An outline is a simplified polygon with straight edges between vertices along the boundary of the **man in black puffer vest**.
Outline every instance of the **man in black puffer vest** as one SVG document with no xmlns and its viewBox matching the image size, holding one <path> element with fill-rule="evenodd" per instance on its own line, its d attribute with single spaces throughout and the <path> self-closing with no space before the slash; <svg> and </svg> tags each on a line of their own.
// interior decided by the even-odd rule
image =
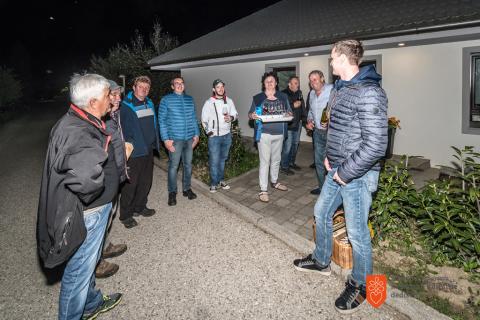
<svg viewBox="0 0 480 320">
<path fill-rule="evenodd" d="M 356 40 L 343 40 L 334 44 L 331 55 L 331 64 L 333 73 L 341 77 L 336 82 L 329 99 L 331 110 L 327 141 L 327 150 L 325 164 L 328 174 L 314 210 L 317 227 L 316 240 L 316 247 L 313 253 L 305 258 L 295 260 L 294 265 L 298 270 L 315 272 L 325 275 L 330 275 L 330 262 L 332 251 L 332 217 L 339 205 L 343 204 L 345 213 L 347 232 L 353 251 L 353 270 L 346 283 L 345 289 L 335 302 L 335 309 L 341 313 L 353 313 L 362 305 L 366 298 L 366 277 L 373 271 L 370 234 L 368 226 L 368 216 L 372 200 L 372 194 L 377 188 L 380 167 L 378 161 L 384 156 L 387 145 L 387 97 L 379 83 L 381 76 L 376 73 L 372 65 L 359 69 L 359 64 L 363 54 L 362 44 Z"/>
</svg>

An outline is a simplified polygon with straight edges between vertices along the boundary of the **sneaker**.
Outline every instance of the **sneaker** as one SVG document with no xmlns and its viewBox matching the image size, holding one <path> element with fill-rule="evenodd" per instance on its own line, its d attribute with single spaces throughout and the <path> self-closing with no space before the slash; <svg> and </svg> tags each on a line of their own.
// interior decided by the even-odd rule
<svg viewBox="0 0 480 320">
<path fill-rule="evenodd" d="M 122 294 L 120 293 L 113 293 L 115 294 L 107 295 L 109 296 L 103 295 L 103 303 L 92 312 L 91 313 L 83 314 L 82 319 L 83 320 L 92 320 L 96 319 L 99 314 L 102 313 L 108 312 L 120 303 L 122 299 Z"/>
<path fill-rule="evenodd" d="M 152 216 L 157 212 L 153 209 L 151 209 L 146 207 L 140 212 L 136 212 L 132 215 L 137 216 L 141 216 L 148 217 Z"/>
<path fill-rule="evenodd" d="M 126 228 L 132 228 L 138 225 L 138 224 L 134 218 L 132 217 L 130 217 L 124 220 L 120 220 L 122 223 Z"/>
<path fill-rule="evenodd" d="M 116 264 L 105 261 L 107 260 L 101 259 L 96 268 L 95 273 L 95 277 L 98 278 L 105 278 L 109 277 L 113 275 L 119 270 L 119 266 Z"/>
<path fill-rule="evenodd" d="M 230 188 L 230 187 L 225 181 L 221 181 L 219 184 L 220 187 L 224 190 L 229 190 Z"/>
<path fill-rule="evenodd" d="M 106 248 L 105 247 L 102 253 L 102 258 L 106 259 L 107 258 L 111 258 L 119 256 L 123 254 L 127 249 L 127 245 L 125 244 L 121 244 L 115 245 L 110 242 Z"/>
<path fill-rule="evenodd" d="M 215 186 L 210 186 L 210 193 L 216 193 L 217 191 L 217 187 Z"/>
<path fill-rule="evenodd" d="M 192 200 L 197 198 L 197 196 L 191 189 L 187 189 L 189 190 L 183 191 L 183 195 L 184 197 L 188 197 L 189 200 Z"/>
<path fill-rule="evenodd" d="M 311 189 L 310 194 L 315 195 L 320 195 L 321 191 L 321 190 L 320 188 L 316 188 L 312 190 Z"/>
<path fill-rule="evenodd" d="M 176 199 L 176 192 L 170 192 L 168 196 L 168 205 L 171 206 L 175 206 L 177 204 Z"/>
<path fill-rule="evenodd" d="M 366 290 L 364 285 L 358 286 L 353 279 L 349 276 L 346 282 L 346 286 L 344 290 L 339 297 L 335 300 L 335 308 L 339 313 L 346 314 L 350 314 L 358 311 L 360 306 L 365 302 L 366 298 Z"/>
<path fill-rule="evenodd" d="M 295 174 L 294 171 L 293 171 L 288 168 L 284 169 L 286 168 L 282 168 L 281 167 L 280 172 L 288 176 Z"/>
<path fill-rule="evenodd" d="M 301 259 L 298 259 L 294 260 L 294 266 L 297 270 L 305 272 L 312 272 L 327 276 L 331 275 L 331 269 L 329 265 L 324 267 L 319 266 L 313 258 L 311 254 L 306 257 Z"/>
<path fill-rule="evenodd" d="M 301 171 L 301 167 L 295 164 L 291 164 L 290 167 L 291 169 L 299 171 L 300 169 Z"/>
</svg>

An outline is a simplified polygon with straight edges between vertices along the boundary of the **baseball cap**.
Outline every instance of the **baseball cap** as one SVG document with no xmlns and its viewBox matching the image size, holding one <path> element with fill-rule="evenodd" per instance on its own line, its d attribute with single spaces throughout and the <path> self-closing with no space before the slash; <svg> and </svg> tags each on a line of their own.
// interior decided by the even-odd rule
<svg viewBox="0 0 480 320">
<path fill-rule="evenodd" d="M 108 81 L 110 84 L 110 90 L 112 91 L 120 89 L 120 92 L 124 93 L 124 88 L 116 83 L 116 82 L 112 80 L 108 80 Z"/>
<path fill-rule="evenodd" d="M 225 87 L 225 83 L 224 81 L 220 79 L 217 79 L 213 81 L 213 87 L 217 87 L 215 86 L 218 85 L 220 83 L 222 83 Z"/>
</svg>

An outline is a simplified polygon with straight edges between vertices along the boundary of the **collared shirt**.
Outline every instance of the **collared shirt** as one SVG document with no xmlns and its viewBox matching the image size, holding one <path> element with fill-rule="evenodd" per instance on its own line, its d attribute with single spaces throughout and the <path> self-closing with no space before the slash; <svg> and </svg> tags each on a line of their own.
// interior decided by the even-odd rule
<svg viewBox="0 0 480 320">
<path fill-rule="evenodd" d="M 315 128 L 322 128 L 321 121 L 322 113 L 327 104 L 329 100 L 330 93 L 334 85 L 326 84 L 325 83 L 319 96 L 318 97 L 314 90 L 311 90 L 309 99 L 310 107 L 308 115 L 307 120 L 313 120 L 314 122 Z"/>
</svg>

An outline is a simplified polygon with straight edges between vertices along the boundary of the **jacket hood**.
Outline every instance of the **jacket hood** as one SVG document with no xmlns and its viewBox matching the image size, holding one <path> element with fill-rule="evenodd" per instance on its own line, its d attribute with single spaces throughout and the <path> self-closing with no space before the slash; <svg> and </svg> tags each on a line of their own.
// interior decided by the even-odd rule
<svg viewBox="0 0 480 320">
<path fill-rule="evenodd" d="M 376 71 L 374 66 L 372 65 L 367 65 L 367 66 L 360 68 L 359 72 L 350 80 L 349 81 L 343 80 L 340 79 L 335 81 L 334 88 L 337 90 L 341 89 L 342 87 L 361 82 L 372 81 L 377 83 L 378 85 L 382 77 Z"/>
</svg>

